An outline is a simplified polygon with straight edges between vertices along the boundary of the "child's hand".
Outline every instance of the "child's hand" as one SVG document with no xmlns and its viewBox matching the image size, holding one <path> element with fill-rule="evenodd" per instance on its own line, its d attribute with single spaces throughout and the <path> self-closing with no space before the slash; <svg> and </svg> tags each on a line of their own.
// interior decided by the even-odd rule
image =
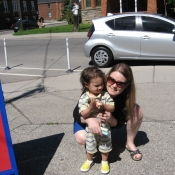
<svg viewBox="0 0 175 175">
<path fill-rule="evenodd" d="M 91 97 L 90 100 L 89 106 L 92 106 L 90 107 L 94 108 L 96 107 L 96 103 L 95 98 Z"/>
<path fill-rule="evenodd" d="M 96 101 L 96 107 L 99 109 L 103 109 L 103 103 L 101 101 L 97 100 Z"/>
</svg>

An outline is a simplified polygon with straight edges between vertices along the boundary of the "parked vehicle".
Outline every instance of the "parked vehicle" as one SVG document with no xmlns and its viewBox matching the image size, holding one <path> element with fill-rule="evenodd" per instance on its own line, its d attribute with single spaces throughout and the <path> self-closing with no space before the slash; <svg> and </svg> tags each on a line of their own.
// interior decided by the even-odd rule
<svg viewBox="0 0 175 175">
<path fill-rule="evenodd" d="M 106 67 L 110 66 L 115 59 L 122 60 L 128 59 L 145 60 L 175 60 L 175 20 L 166 16 L 159 14 L 137 13 L 122 13 L 124 14 L 119 14 L 93 19 L 92 22 L 93 23 L 87 35 L 89 38 L 84 47 L 84 53 L 86 57 L 91 57 L 92 62 L 99 67 Z"/>
<path fill-rule="evenodd" d="M 23 25 L 23 29 L 25 30 L 37 28 L 39 27 L 37 23 L 37 22 L 30 20 L 22 20 Z M 15 23 L 13 27 L 15 33 L 16 32 L 19 30 L 20 26 L 20 21 L 19 21 Z"/>
</svg>

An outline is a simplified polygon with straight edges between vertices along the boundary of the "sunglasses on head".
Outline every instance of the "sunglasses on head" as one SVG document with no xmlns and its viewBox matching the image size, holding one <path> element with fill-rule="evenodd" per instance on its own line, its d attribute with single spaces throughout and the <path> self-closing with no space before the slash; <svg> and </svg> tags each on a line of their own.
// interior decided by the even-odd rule
<svg viewBox="0 0 175 175">
<path fill-rule="evenodd" d="M 128 83 L 124 82 L 119 82 L 115 81 L 115 79 L 109 76 L 107 79 L 107 82 L 112 85 L 115 84 L 116 84 L 118 88 L 122 88 L 126 86 Z"/>
</svg>

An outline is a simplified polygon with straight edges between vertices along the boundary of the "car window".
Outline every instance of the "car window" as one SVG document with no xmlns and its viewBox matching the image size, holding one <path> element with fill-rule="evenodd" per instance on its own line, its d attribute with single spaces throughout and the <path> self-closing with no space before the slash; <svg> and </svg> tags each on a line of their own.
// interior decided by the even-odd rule
<svg viewBox="0 0 175 175">
<path fill-rule="evenodd" d="M 115 19 L 115 30 L 135 30 L 136 29 L 135 20 L 135 16 L 131 16 L 127 17 L 119 18 Z"/>
<path fill-rule="evenodd" d="M 151 17 L 142 16 L 142 20 L 143 30 L 146 31 L 154 32 L 167 33 L 172 33 L 173 28 L 174 30 L 174 25 L 170 23 L 163 20 Z"/>
<path fill-rule="evenodd" d="M 112 29 L 113 31 L 115 28 L 115 20 L 113 19 L 108 21 L 107 20 L 106 25 Z"/>
<path fill-rule="evenodd" d="M 113 19 L 106 22 L 106 25 L 110 27 L 111 29 L 116 30 L 135 30 L 136 26 L 135 28 L 135 16 L 128 16 L 130 17 L 125 17 Z"/>
</svg>

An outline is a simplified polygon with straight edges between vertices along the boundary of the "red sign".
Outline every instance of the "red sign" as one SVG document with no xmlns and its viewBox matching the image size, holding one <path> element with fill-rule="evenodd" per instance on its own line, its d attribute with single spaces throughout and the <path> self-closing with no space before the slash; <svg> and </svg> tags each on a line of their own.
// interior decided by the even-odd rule
<svg viewBox="0 0 175 175">
<path fill-rule="evenodd" d="M 2 120 L 2 116 L 0 112 L 0 172 L 3 171 L 11 169 L 11 165 L 9 156 L 7 144 L 4 130 Z"/>
<path fill-rule="evenodd" d="M 13 147 L 10 134 L 6 112 L 4 103 L 4 99 L 1 86 L 1 81 L 0 83 L 0 175 L 11 175 L 13 174 L 18 175 L 17 166 L 16 168 L 16 163 L 13 150 Z"/>
</svg>

